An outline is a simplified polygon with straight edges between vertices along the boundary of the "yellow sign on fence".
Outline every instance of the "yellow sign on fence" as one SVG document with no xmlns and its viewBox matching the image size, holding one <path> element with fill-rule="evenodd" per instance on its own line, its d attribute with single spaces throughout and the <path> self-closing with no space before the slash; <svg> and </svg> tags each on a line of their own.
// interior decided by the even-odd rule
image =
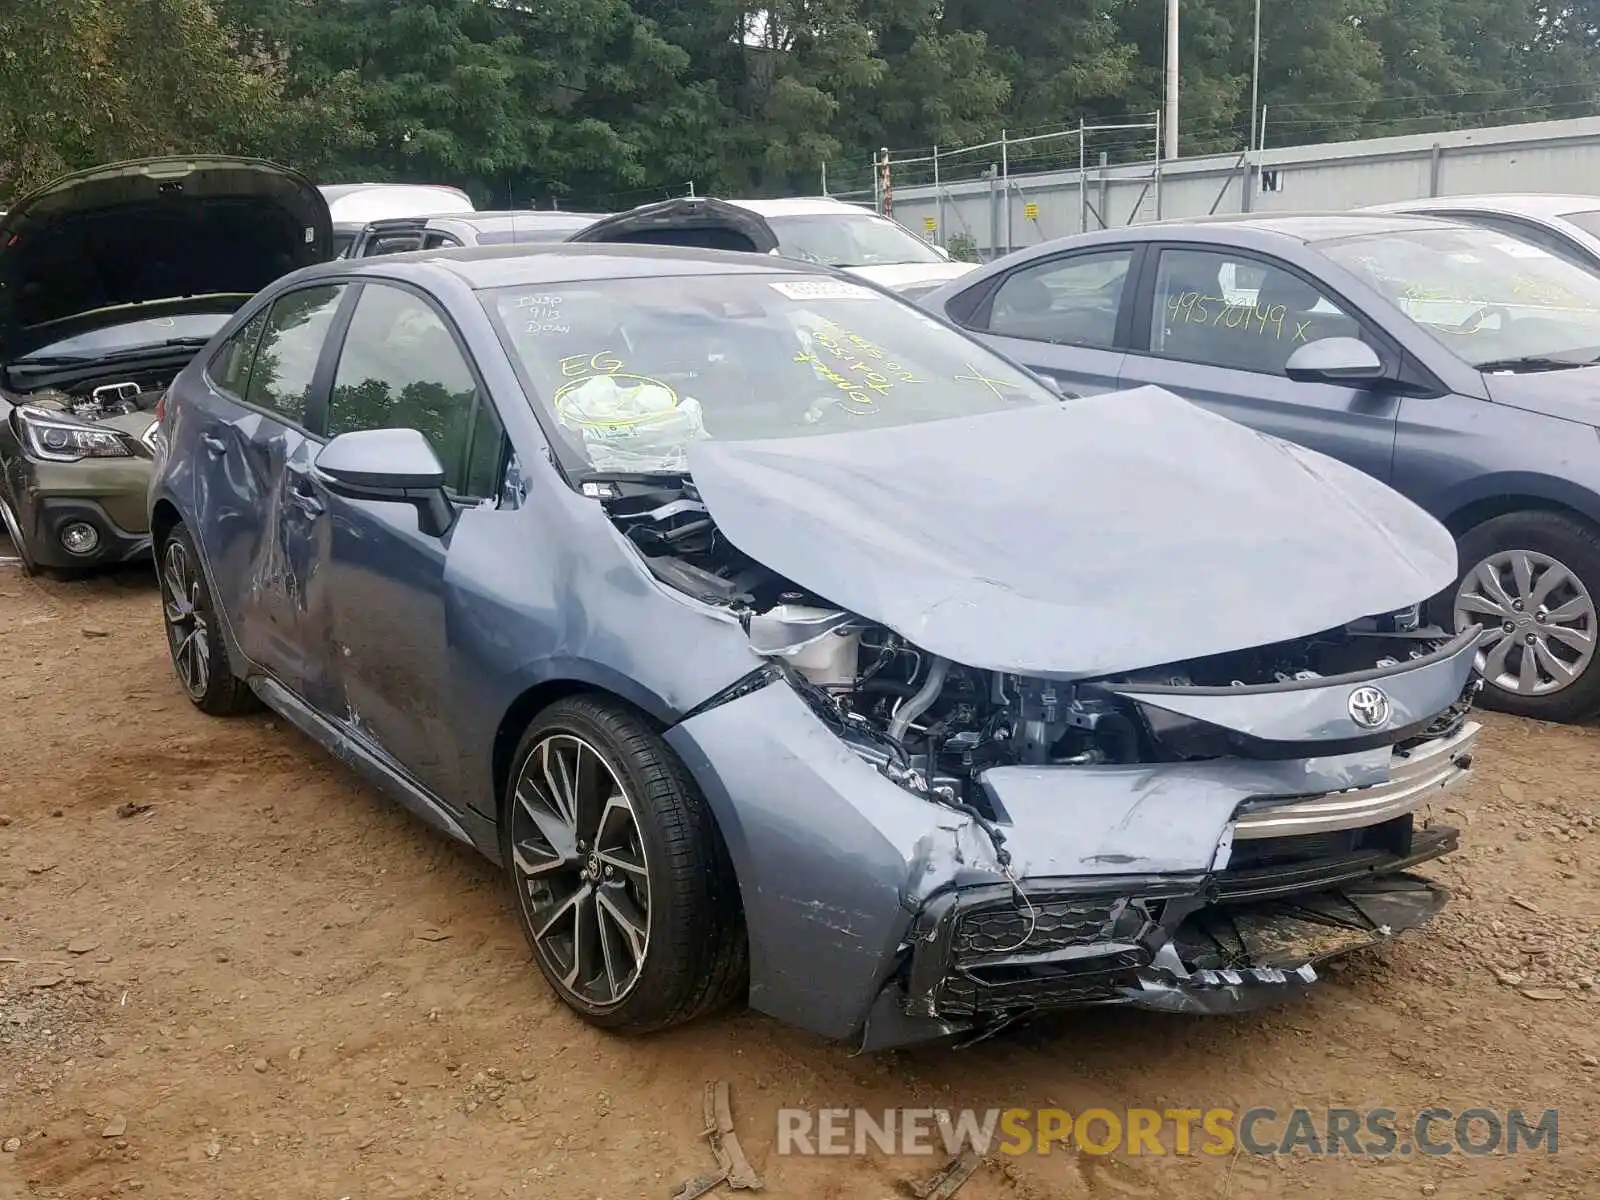
<svg viewBox="0 0 1600 1200">
<path fill-rule="evenodd" d="M 1037 202 L 1026 202 L 1024 206 L 1024 215 L 1026 220 L 1037 220 L 1039 213 L 1039 208 Z"/>
<path fill-rule="evenodd" d="M 936 221 L 934 217 L 929 216 L 923 219 L 924 231 L 930 234 L 936 232 Z"/>
</svg>

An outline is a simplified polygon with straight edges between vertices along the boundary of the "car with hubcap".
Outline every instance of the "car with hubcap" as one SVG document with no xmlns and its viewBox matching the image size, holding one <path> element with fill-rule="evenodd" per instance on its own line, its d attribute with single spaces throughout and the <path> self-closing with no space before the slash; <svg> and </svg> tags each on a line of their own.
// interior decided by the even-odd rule
<svg viewBox="0 0 1600 1200">
<path fill-rule="evenodd" d="M 1448 892 L 1413 869 L 1452 851 L 1460 835 L 1427 807 L 1469 774 L 1478 727 L 1470 718 L 1475 628 L 1456 635 L 1422 622 L 1417 605 L 1455 577 L 1455 544 L 1434 518 L 1365 473 L 1227 421 L 1155 387 L 1064 401 L 1035 377 L 885 290 L 831 268 L 745 252 L 608 243 L 458 248 L 336 261 L 280 279 L 241 311 L 171 387 L 150 498 L 167 636 L 178 681 L 197 708 L 220 717 L 264 703 L 426 820 L 500 865 L 538 968 L 565 1005 L 598 1026 L 658 1030 L 738 1000 L 817 1033 L 873 1048 L 990 1031 L 1036 1011 L 1109 1003 L 1200 1014 L 1274 1002 L 1316 984 L 1319 963 L 1426 923 Z"/>
<path fill-rule="evenodd" d="M 1600 276 L 1533 242 L 1464 222 L 1409 214 L 1350 213 L 1257 215 L 1159 223 L 1069 237 L 1020 251 L 922 297 L 918 302 L 1074 393 L 1159 385 L 1228 418 L 1340 459 L 1397 488 L 1444 522 L 1457 540 L 1460 574 L 1430 602 L 1430 616 L 1453 629 L 1483 626 L 1477 664 L 1487 683 L 1484 706 L 1545 720 L 1581 720 L 1600 712 L 1600 618 Z"/>
<path fill-rule="evenodd" d="M 159 403 L 168 384 L 243 302 L 276 277 L 330 256 L 331 230 L 327 206 L 311 182 L 287 168 L 254 159 L 207 156 L 151 159 L 106 165 L 59 179 L 17 201 L 0 219 L 0 519 L 25 568 L 74 571 L 137 559 L 149 551 L 146 501 Z"/>
</svg>

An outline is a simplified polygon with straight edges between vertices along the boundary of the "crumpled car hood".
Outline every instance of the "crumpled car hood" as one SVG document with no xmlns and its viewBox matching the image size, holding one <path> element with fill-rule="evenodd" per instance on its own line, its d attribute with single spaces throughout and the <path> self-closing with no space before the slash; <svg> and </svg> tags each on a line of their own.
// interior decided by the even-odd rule
<svg viewBox="0 0 1600 1200">
<path fill-rule="evenodd" d="M 688 466 L 711 516 L 734 547 L 841 608 L 883 624 L 925 650 L 970 667 L 1059 679 L 1088 678 L 1288 640 L 1423 601 L 1453 582 L 1457 572 L 1455 543 L 1443 526 L 1399 493 L 1350 467 L 1210 413 L 1159 388 L 1147 387 L 999 413 L 845 434 L 745 442 L 707 440 L 691 447 Z"/>
</svg>

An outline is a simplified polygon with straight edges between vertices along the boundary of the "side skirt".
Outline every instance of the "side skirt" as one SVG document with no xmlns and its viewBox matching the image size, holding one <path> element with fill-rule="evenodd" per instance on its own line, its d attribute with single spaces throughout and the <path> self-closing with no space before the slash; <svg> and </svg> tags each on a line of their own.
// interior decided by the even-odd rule
<svg viewBox="0 0 1600 1200">
<path fill-rule="evenodd" d="M 295 694 L 270 677 L 255 674 L 246 681 L 263 703 L 355 770 L 421 820 L 475 850 L 498 866 L 502 865 L 496 823 L 471 812 L 455 814 L 383 756 L 309 706 Z"/>
</svg>

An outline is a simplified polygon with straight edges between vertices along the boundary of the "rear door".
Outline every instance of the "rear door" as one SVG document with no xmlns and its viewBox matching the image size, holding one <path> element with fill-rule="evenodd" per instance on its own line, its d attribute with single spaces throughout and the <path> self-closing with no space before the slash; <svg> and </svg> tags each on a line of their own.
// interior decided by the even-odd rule
<svg viewBox="0 0 1600 1200">
<path fill-rule="evenodd" d="M 1284 366 L 1297 347 L 1328 337 L 1355 337 L 1369 344 L 1394 374 L 1405 370 L 1405 357 L 1398 345 L 1301 270 L 1277 259 L 1232 249 L 1169 246 L 1152 247 L 1157 259 L 1146 268 L 1132 340 L 1122 374 L 1123 385 L 1158 385 L 1242 424 L 1328 454 L 1387 482 L 1391 475 L 1400 399 L 1395 393 L 1366 387 L 1291 381 Z"/>
<path fill-rule="evenodd" d="M 196 534 L 222 609 L 244 654 L 255 664 L 313 703 L 321 699 L 323 675 L 315 645 L 316 616 L 306 591 L 320 511 L 304 486 L 304 475 L 321 444 L 314 434 L 332 365 L 326 344 L 349 289 L 335 282 L 286 291 L 227 340 L 207 368 L 205 393 L 185 414 L 197 423 Z"/>
<path fill-rule="evenodd" d="M 337 663 L 340 716 L 354 735 L 441 798 L 456 794 L 450 698 L 449 624 L 446 570 L 455 528 L 441 538 L 420 529 L 415 508 L 402 504 L 353 500 L 319 487 L 315 493 L 329 520 L 327 541 L 320 549 L 316 575 L 329 607 L 332 660 Z M 334 367 L 325 428 L 328 437 L 377 428 L 413 428 L 425 434 L 446 470 L 446 488 L 467 520 L 486 516 L 476 507 L 494 508 L 507 454 L 502 426 L 454 325 L 426 294 L 395 283 L 367 282 L 361 289 Z"/>
<path fill-rule="evenodd" d="M 1032 262 L 953 299 L 947 314 L 1012 359 L 1060 383 L 1066 391 L 1082 396 L 1117 389 L 1125 357 L 1120 345 L 1125 341 L 1139 247 L 1121 246 L 1075 252 Z"/>
</svg>

